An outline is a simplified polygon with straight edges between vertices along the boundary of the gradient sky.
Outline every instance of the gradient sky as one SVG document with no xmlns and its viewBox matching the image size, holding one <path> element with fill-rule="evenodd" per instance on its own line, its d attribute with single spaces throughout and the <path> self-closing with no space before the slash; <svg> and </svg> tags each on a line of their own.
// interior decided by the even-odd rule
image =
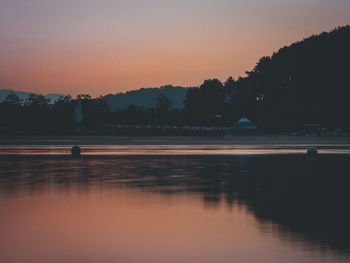
<svg viewBox="0 0 350 263">
<path fill-rule="evenodd" d="M 0 89 L 11 89 L 44 93 L 61 93 L 68 94 L 89 93 L 95 96 L 102 94 L 113 93 L 144 87 L 153 87 L 168 84 L 188 86 L 201 84 L 204 79 L 217 78 L 224 80 L 229 76 L 236 78 L 243 76 L 245 71 L 252 69 L 261 56 L 270 55 L 281 47 L 313 34 L 331 30 L 335 27 L 350 23 L 350 0 L 167 0 L 0 0 Z"/>
</svg>

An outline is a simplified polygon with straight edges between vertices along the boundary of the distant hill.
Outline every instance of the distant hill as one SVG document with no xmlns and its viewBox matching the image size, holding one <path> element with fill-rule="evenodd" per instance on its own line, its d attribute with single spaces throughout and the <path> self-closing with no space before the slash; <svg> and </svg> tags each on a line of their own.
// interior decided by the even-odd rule
<svg viewBox="0 0 350 263">
<path fill-rule="evenodd" d="M 17 95 L 20 99 L 24 100 L 30 95 L 28 94 L 32 94 L 32 92 L 27 92 L 17 91 L 6 89 L 2 89 L 4 90 L 0 90 L 0 103 L 4 101 L 9 94 L 13 93 Z M 64 96 L 63 94 L 48 94 L 44 96 L 50 99 L 50 103 L 54 103 L 59 97 Z"/>
<path fill-rule="evenodd" d="M 155 107 L 156 97 L 161 94 L 169 98 L 173 102 L 172 109 L 182 109 L 184 106 L 183 102 L 185 98 L 187 89 L 183 87 L 177 86 L 168 85 L 157 88 L 142 88 L 138 90 L 129 91 L 124 93 L 119 93 L 114 95 L 110 94 L 105 96 L 110 109 L 113 110 L 120 109 L 124 109 L 131 105 L 135 105 L 141 107 L 150 108 Z"/>
</svg>

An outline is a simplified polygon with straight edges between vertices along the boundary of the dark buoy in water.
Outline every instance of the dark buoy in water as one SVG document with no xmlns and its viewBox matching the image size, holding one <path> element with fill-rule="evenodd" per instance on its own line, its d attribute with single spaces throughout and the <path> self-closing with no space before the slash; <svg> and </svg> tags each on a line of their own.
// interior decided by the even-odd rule
<svg viewBox="0 0 350 263">
<path fill-rule="evenodd" d="M 81 150 L 81 149 L 78 145 L 74 145 L 76 146 L 73 146 L 71 150 L 72 156 L 76 157 L 80 156 Z"/>
<path fill-rule="evenodd" d="M 316 147 L 314 146 L 310 146 L 309 148 L 308 146 L 307 153 L 308 157 L 313 159 L 317 157 L 318 155 L 318 151 Z"/>
</svg>

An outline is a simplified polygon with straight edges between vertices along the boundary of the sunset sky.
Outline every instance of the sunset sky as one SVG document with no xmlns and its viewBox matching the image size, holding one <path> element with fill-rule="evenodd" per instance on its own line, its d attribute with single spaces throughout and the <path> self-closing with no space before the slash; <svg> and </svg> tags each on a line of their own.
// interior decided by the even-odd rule
<svg viewBox="0 0 350 263">
<path fill-rule="evenodd" d="M 0 89 L 10 89 L 43 93 L 61 93 L 68 94 L 88 93 L 94 96 L 120 92 L 143 87 L 155 87 L 168 84 L 187 86 L 200 85 L 204 79 L 217 78 L 224 81 L 228 76 L 238 77 L 243 76 L 245 71 L 252 69 L 261 56 L 270 55 L 281 47 L 311 35 L 350 23 L 350 0 L 176 0 L 0 0 Z"/>
</svg>

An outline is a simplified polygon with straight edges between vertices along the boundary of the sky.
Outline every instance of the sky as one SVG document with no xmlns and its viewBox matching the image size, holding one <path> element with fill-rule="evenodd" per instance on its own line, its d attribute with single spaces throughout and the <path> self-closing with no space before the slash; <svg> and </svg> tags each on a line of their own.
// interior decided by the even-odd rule
<svg viewBox="0 0 350 263">
<path fill-rule="evenodd" d="M 252 69 L 261 56 L 270 55 L 282 47 L 309 36 L 350 23 L 350 0 L 172 0 L 4 0 L 0 0 L 0 89 L 10 89 L 42 93 L 84 94 L 88 93 L 95 96 L 121 92 L 146 87 L 157 87 L 168 84 L 187 86 L 199 86 L 205 79 L 217 78 L 223 81 L 230 76 L 237 78 L 245 75 L 245 71 Z"/>
</svg>

